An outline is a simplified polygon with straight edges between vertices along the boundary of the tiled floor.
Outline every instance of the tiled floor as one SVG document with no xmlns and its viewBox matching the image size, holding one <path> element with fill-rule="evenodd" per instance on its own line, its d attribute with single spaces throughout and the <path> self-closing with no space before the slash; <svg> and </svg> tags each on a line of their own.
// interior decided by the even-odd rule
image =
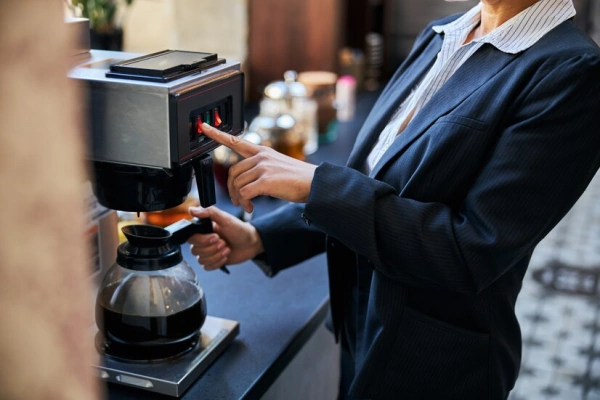
<svg viewBox="0 0 600 400">
<path fill-rule="evenodd" d="M 517 310 L 524 342 L 521 374 L 508 400 L 552 400 L 557 399 L 580 400 L 600 400 L 600 174 L 598 174 L 575 206 L 561 222 L 540 244 L 534 253 L 517 306 Z"/>
</svg>

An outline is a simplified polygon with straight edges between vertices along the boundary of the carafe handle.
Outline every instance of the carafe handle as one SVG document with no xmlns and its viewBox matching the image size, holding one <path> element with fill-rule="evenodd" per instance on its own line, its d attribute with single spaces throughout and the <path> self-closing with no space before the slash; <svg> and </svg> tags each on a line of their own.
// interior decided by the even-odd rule
<svg viewBox="0 0 600 400">
<path fill-rule="evenodd" d="M 181 220 L 164 228 L 171 233 L 170 243 L 180 245 L 186 242 L 193 234 L 206 234 L 213 233 L 212 219 L 206 218 L 202 219 L 195 217 L 189 220 Z M 231 273 L 226 266 L 223 266 L 219 269 L 228 274 Z"/>
</svg>

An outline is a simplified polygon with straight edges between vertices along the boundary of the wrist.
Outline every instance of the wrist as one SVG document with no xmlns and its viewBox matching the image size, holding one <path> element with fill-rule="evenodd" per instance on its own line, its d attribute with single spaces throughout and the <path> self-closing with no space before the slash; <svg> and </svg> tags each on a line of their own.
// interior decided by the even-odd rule
<svg viewBox="0 0 600 400">
<path fill-rule="evenodd" d="M 257 229 L 250 223 L 248 223 L 249 228 L 250 240 L 250 248 L 253 255 L 251 258 L 254 258 L 265 251 L 263 243 Z"/>
<path fill-rule="evenodd" d="M 305 198 L 300 202 L 306 203 L 309 199 L 312 186 L 312 184 L 317 166 L 312 164 L 309 164 L 310 166 L 307 171 L 306 187 L 305 192 L 306 193 Z"/>
</svg>

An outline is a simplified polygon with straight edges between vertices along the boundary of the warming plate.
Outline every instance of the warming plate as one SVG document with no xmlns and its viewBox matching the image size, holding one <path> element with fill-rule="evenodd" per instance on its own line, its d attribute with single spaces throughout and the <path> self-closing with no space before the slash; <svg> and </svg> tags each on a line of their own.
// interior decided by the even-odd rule
<svg viewBox="0 0 600 400">
<path fill-rule="evenodd" d="M 225 349 L 239 333 L 239 323 L 236 321 L 207 316 L 204 324 L 201 329 L 201 341 L 192 351 L 175 359 L 153 363 L 137 363 L 120 361 L 101 355 L 99 365 L 96 365 L 99 377 L 104 381 L 128 386 L 176 397 L 181 396 L 185 391 Z"/>
</svg>

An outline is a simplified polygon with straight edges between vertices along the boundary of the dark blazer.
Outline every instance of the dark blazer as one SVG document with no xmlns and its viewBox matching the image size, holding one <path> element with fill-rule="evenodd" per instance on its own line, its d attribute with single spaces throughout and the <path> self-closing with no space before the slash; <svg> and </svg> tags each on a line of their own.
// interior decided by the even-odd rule
<svg viewBox="0 0 600 400">
<path fill-rule="evenodd" d="M 393 113 L 432 65 L 444 38 L 428 26 L 417 39 L 413 49 L 384 90 L 362 128 L 346 167 L 322 163 L 316 170 L 308 203 L 288 206 L 254 222 L 265 245 L 268 263 L 277 270 L 290 266 L 322 251 L 327 250 L 334 331 L 342 336 L 354 360 L 355 372 L 348 396 L 352 398 L 387 399 L 505 399 L 517 379 L 521 355 L 521 334 L 513 309 L 534 247 L 564 216 L 585 189 L 600 165 L 600 50 L 568 21 L 555 28 L 530 49 L 515 55 L 505 54 L 487 43 L 466 62 L 412 120 L 368 176 L 359 171 L 375 141 Z M 457 16 L 434 22 L 443 25 Z"/>
</svg>

